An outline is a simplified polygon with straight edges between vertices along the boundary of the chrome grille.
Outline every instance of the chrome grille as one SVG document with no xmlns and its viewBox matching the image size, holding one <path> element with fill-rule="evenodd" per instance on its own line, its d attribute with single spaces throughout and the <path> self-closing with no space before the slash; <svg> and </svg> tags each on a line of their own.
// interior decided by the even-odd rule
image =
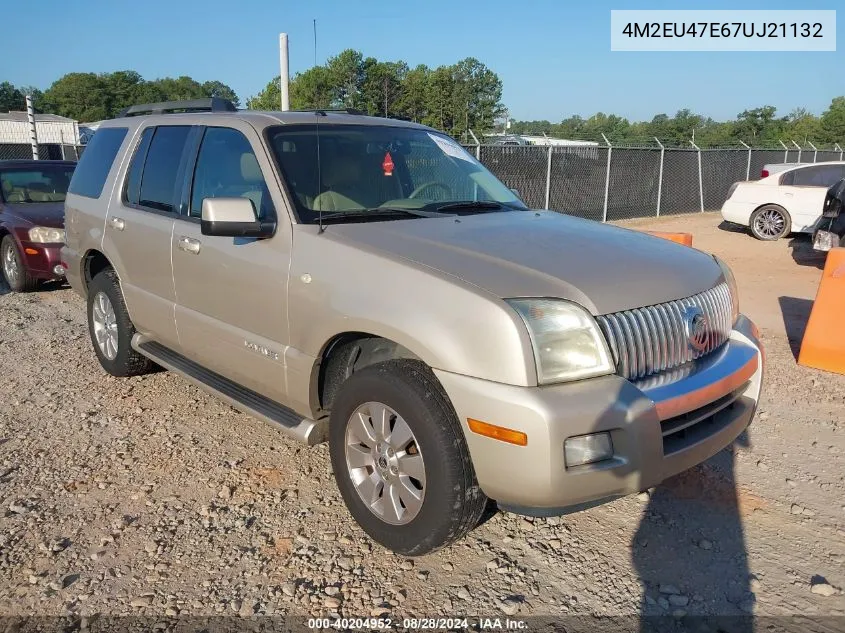
<svg viewBox="0 0 845 633">
<path fill-rule="evenodd" d="M 636 380 L 674 368 L 706 355 L 723 345 L 728 338 L 732 328 L 732 296 L 726 283 L 722 283 L 709 290 L 687 298 L 656 305 L 599 316 L 597 320 L 608 342 L 616 362 L 619 374 L 627 379 Z M 690 308 L 698 308 L 707 319 L 710 334 L 706 346 L 698 351 L 690 344 L 685 312 Z"/>
</svg>

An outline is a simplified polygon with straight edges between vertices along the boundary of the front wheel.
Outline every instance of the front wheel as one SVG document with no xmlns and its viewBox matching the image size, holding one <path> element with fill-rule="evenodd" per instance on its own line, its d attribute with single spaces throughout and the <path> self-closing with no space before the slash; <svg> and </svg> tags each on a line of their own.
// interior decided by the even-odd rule
<svg viewBox="0 0 845 633">
<path fill-rule="evenodd" d="M 791 229 L 791 218 L 786 210 L 778 205 L 770 204 L 755 210 L 750 219 L 750 226 L 752 234 L 758 239 L 765 241 L 774 241 L 783 237 L 789 233 Z"/>
<path fill-rule="evenodd" d="M 464 437 L 454 410 L 441 386 L 429 369 L 418 361 L 392 360 L 372 365 L 356 372 L 342 385 L 332 407 L 329 432 L 331 460 L 337 484 L 349 511 L 369 536 L 392 551 L 407 556 L 422 555 L 449 544 L 466 535 L 480 521 L 487 499 L 478 486 Z"/>
<path fill-rule="evenodd" d="M 29 275 L 23 262 L 23 258 L 18 250 L 17 246 L 14 239 L 11 235 L 6 235 L 0 243 L 0 260 L 2 260 L 2 267 L 3 275 L 10 289 L 15 292 L 29 292 L 35 290 L 38 286 L 38 280 Z"/>
</svg>

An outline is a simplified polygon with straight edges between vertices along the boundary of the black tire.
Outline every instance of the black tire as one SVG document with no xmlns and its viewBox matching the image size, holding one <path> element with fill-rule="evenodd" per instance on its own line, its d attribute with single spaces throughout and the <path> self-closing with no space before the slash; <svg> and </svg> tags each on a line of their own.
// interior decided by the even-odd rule
<svg viewBox="0 0 845 633">
<path fill-rule="evenodd" d="M 24 264 L 24 260 L 18 248 L 14 239 L 11 235 L 5 235 L 0 243 L 0 259 L 3 276 L 10 289 L 15 292 L 31 292 L 38 288 L 39 284 L 39 280 L 29 275 Z M 11 257 L 11 264 L 17 272 L 11 276 L 6 272 L 7 265 L 7 257 Z"/>
<path fill-rule="evenodd" d="M 756 238 L 763 241 L 775 241 L 789 234 L 791 231 L 792 222 L 789 213 L 781 206 L 774 204 L 767 204 L 755 210 L 750 217 L 749 224 L 752 235 Z M 770 230 L 765 229 L 764 218 L 769 218 L 777 224 Z"/>
<path fill-rule="evenodd" d="M 88 286 L 87 311 L 89 333 L 95 353 L 103 369 L 113 376 L 120 377 L 135 376 L 148 373 L 154 365 L 151 360 L 132 349 L 131 340 L 136 331 L 130 319 L 120 287 L 118 276 L 113 269 L 107 268 L 96 275 Z M 93 313 L 94 305 L 100 293 L 105 294 L 110 302 L 114 312 L 117 329 L 117 353 L 113 359 L 108 358 L 98 344 L 95 333 Z"/>
<path fill-rule="evenodd" d="M 428 367 L 419 361 L 407 360 L 390 360 L 366 367 L 356 372 L 343 383 L 332 406 L 329 435 L 332 466 L 340 492 L 351 514 L 368 535 L 386 548 L 405 556 L 420 556 L 445 546 L 463 537 L 477 525 L 485 509 L 487 498 L 478 486 L 466 443 L 455 412 L 442 387 Z M 346 430 L 351 416 L 359 406 L 368 402 L 377 402 L 388 406 L 403 418 L 413 433 L 420 451 L 425 459 L 425 491 L 419 512 L 407 524 L 395 525 L 382 520 L 362 500 L 350 476 L 346 461 Z"/>
</svg>

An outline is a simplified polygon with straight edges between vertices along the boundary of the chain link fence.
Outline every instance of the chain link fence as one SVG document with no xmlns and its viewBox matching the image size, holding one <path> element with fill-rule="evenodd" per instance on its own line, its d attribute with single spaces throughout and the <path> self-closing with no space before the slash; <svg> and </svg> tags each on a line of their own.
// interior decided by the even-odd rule
<svg viewBox="0 0 845 633">
<path fill-rule="evenodd" d="M 699 149 L 695 148 L 628 147 L 592 145 L 563 146 L 557 145 L 464 145 L 465 148 L 510 188 L 515 189 L 530 208 L 547 209 L 584 218 L 605 221 L 694 213 L 720 209 L 733 182 L 760 179 L 764 165 L 774 163 L 807 163 L 844 160 L 841 149 L 789 148 L 776 149 L 736 148 Z"/>
<path fill-rule="evenodd" d="M 79 159 L 85 146 L 81 145 L 57 144 L 38 144 L 38 158 L 41 160 L 70 160 L 75 161 Z M 24 144 L 6 143 L 0 145 L 0 160 L 33 159 L 31 144 Z"/>
</svg>

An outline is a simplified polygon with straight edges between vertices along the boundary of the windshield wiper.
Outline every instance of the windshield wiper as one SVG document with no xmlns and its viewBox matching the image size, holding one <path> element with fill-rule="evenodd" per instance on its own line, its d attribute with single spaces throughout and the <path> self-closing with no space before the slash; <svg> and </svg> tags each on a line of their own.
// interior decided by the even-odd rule
<svg viewBox="0 0 845 633">
<path fill-rule="evenodd" d="M 511 209 L 502 203 L 490 201 L 458 201 L 437 206 L 437 212 L 442 212 L 452 210 L 492 211 L 506 208 Z"/>
<path fill-rule="evenodd" d="M 325 211 L 322 219 L 323 223 L 340 223 L 349 221 L 353 222 L 358 221 L 373 221 L 406 218 L 425 217 L 423 218 L 438 217 L 443 217 L 437 212 L 430 212 L 419 210 L 394 207 L 379 207 L 350 212 L 329 212 L 328 216 Z"/>
</svg>

